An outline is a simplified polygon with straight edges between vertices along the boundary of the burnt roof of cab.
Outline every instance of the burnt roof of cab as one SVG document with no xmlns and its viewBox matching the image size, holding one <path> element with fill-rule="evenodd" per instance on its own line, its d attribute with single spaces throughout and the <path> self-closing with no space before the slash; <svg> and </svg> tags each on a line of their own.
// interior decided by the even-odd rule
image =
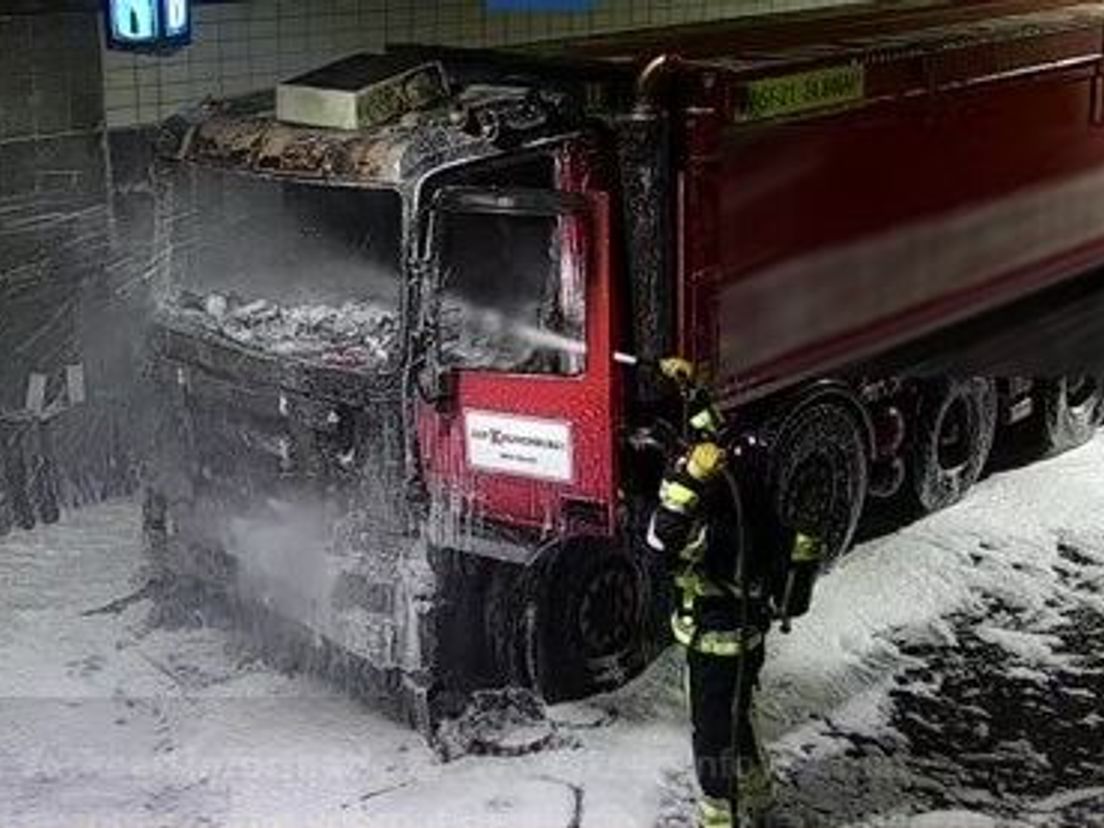
<svg viewBox="0 0 1104 828">
<path fill-rule="evenodd" d="M 164 123 L 159 144 L 163 157 L 260 173 L 359 185 L 398 186 L 443 163 L 496 155 L 502 148 L 495 140 L 470 128 L 457 113 L 517 102 L 519 92 L 530 92 L 548 104 L 548 121 L 529 138 L 558 135 L 578 127 L 582 115 L 582 101 L 590 100 L 596 85 L 602 89 L 602 106 L 615 108 L 631 102 L 633 73 L 598 62 L 524 60 L 487 51 L 414 46 L 394 46 L 384 55 L 353 55 L 294 80 L 353 90 L 434 59 L 443 65 L 456 92 L 445 105 L 408 114 L 386 126 L 349 131 L 284 123 L 275 118 L 275 99 L 272 90 L 223 101 L 209 101 Z"/>
<path fill-rule="evenodd" d="M 163 155 L 186 161 L 265 174 L 357 185 L 397 186 L 415 177 L 424 169 L 462 157 L 474 158 L 495 153 L 495 147 L 483 138 L 464 133 L 439 112 L 419 113 L 397 124 L 370 130 L 348 131 L 287 124 L 277 120 L 272 109 L 248 114 L 226 109 L 217 104 L 209 104 L 186 117 L 187 125 L 174 129 L 179 137 L 175 147 L 162 139 Z M 174 125 L 169 123 L 164 132 L 172 132 Z"/>
</svg>

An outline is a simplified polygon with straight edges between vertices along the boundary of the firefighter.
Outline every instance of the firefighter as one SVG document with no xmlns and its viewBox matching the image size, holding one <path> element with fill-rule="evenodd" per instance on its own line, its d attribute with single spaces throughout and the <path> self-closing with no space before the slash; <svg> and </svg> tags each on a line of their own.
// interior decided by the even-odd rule
<svg viewBox="0 0 1104 828">
<path fill-rule="evenodd" d="M 685 682 L 691 717 L 695 770 L 702 792 L 698 817 L 701 828 L 721 828 L 760 824 L 771 807 L 773 796 L 770 768 L 753 723 L 753 690 L 764 662 L 764 639 L 774 617 L 788 619 L 806 612 L 820 563 L 821 545 L 810 536 L 797 532 L 746 533 L 741 519 L 733 467 L 738 456 L 723 447 L 722 419 L 703 390 L 692 388 L 693 370 L 685 360 L 673 358 L 661 361 L 659 370 L 683 388 L 690 439 L 670 461 L 660 487 L 659 502 L 648 525 L 647 544 L 662 559 L 676 586 L 676 605 L 670 622 L 675 639 L 686 651 Z M 786 577 L 771 579 L 778 552 L 785 551 Z M 745 538 L 775 545 L 775 550 L 745 548 Z"/>
</svg>

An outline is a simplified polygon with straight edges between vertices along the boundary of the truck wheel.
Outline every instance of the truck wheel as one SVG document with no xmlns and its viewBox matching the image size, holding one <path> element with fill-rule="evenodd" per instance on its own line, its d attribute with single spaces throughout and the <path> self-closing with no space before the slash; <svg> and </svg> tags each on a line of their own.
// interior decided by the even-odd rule
<svg viewBox="0 0 1104 828">
<path fill-rule="evenodd" d="M 539 596 L 534 633 L 536 647 L 531 650 L 530 661 L 538 690 L 548 702 L 576 699 L 622 685 L 643 667 L 642 631 L 645 621 L 645 579 L 637 563 L 630 556 L 608 548 L 600 541 L 566 545 L 550 560 L 539 581 Z"/>
<path fill-rule="evenodd" d="M 971 378 L 963 380 L 948 380 L 932 383 L 924 388 L 919 405 L 915 435 L 910 448 L 909 476 L 912 505 L 922 514 L 932 513 L 958 502 L 980 477 L 990 454 L 996 432 L 997 396 L 995 384 L 988 378 Z"/>
<path fill-rule="evenodd" d="M 776 512 L 782 523 L 819 536 L 825 542 L 825 563 L 829 565 L 845 553 L 851 543 L 862 512 L 868 485 L 867 444 L 860 419 L 844 405 L 832 400 L 812 404 L 801 410 L 783 424 L 777 437 L 772 438 L 770 482 Z"/>
<path fill-rule="evenodd" d="M 524 570 L 498 572 L 487 597 L 487 637 L 498 676 L 510 684 L 533 688 L 548 702 L 576 699 L 623 684 L 643 667 L 644 657 L 640 634 L 646 605 L 644 579 L 637 564 L 628 556 L 603 548 L 600 543 L 572 543 L 552 553 L 550 558 Z"/>
<path fill-rule="evenodd" d="M 1098 378 L 1090 376 L 1070 376 L 1055 380 L 1040 383 L 1037 389 L 1039 441 L 1042 449 L 1046 454 L 1054 455 L 1080 446 L 1091 440 L 1104 414 L 1104 388 Z"/>
</svg>

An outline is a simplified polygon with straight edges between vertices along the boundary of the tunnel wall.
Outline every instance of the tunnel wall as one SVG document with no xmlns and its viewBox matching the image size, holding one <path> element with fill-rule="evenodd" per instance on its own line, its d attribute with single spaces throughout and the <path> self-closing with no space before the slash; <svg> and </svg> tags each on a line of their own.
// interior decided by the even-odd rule
<svg viewBox="0 0 1104 828">
<path fill-rule="evenodd" d="M 127 399 L 109 375 L 119 369 L 104 332 L 112 328 L 100 311 L 110 305 L 105 283 L 112 228 L 105 134 L 99 22 L 96 3 L 0 4 L 0 531 L 54 519 L 59 507 L 97 500 L 129 487 L 129 462 L 121 418 Z M 44 393 L 33 392 L 34 374 L 46 378 Z M 65 369 L 78 364 L 82 370 L 74 376 Z"/>
<path fill-rule="evenodd" d="M 256 89 L 354 51 L 381 49 L 389 41 L 493 46 L 631 28 L 837 5 L 844 0 L 596 0 L 587 11 L 571 13 L 489 12 L 485 0 L 256 0 L 229 2 L 196 0 L 194 44 L 175 53 L 152 56 L 108 51 L 103 46 L 100 0 L 0 0 L 0 528 L 51 518 L 57 504 L 78 504 L 135 488 L 140 330 L 145 316 L 144 281 L 156 264 L 148 126 L 205 97 L 232 95 Z M 29 378 L 36 373 L 48 378 L 44 402 L 58 404 L 47 419 L 26 416 Z M 83 366 L 88 399 L 68 406 L 65 365 Z"/>
<path fill-rule="evenodd" d="M 488 0 L 254 0 L 196 6 L 194 44 L 174 54 L 158 57 L 109 52 L 104 54 L 106 113 L 111 128 L 155 121 L 207 96 L 220 97 L 263 88 L 356 51 L 379 51 L 387 43 L 417 43 L 474 46 L 498 46 L 612 31 L 854 4 L 854 0 L 594 0 L 584 12 L 488 12 Z M 515 0 L 518 7 L 543 5 L 532 0 Z"/>
</svg>

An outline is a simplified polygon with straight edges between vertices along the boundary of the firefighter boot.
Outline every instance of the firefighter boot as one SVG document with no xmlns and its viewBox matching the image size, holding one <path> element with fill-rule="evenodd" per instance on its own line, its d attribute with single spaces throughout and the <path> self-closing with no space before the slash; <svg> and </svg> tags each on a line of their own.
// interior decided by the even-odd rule
<svg viewBox="0 0 1104 828">
<path fill-rule="evenodd" d="M 698 804 L 698 815 L 697 828 L 734 828 L 731 805 L 726 799 L 703 795 Z"/>
<path fill-rule="evenodd" d="M 741 828 L 766 828 L 774 802 L 774 786 L 770 768 L 764 757 L 750 761 L 740 761 L 735 781 L 736 791 L 736 814 L 735 825 Z"/>
</svg>

